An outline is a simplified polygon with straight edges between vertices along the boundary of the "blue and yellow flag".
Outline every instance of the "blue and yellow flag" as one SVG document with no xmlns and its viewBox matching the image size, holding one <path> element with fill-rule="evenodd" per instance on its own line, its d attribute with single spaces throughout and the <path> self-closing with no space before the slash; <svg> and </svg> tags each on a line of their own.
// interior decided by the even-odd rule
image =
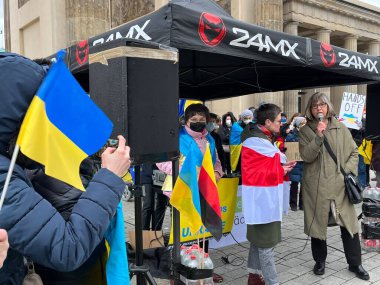
<svg viewBox="0 0 380 285">
<path fill-rule="evenodd" d="M 118 285 L 129 285 L 130 281 L 128 265 L 128 261 L 126 253 L 127 252 L 126 248 L 124 228 L 124 219 L 122 209 L 122 203 L 120 202 L 117 208 L 115 216 L 113 217 L 107 230 L 105 234 L 105 238 L 107 242 L 107 247 L 109 254 L 106 266 L 106 270 L 107 284 Z"/>
<path fill-rule="evenodd" d="M 193 156 L 197 154 L 195 151 L 189 150 L 187 154 L 178 177 L 174 186 L 171 197 L 170 202 L 180 213 L 183 217 L 189 221 L 189 225 L 193 234 L 199 231 L 202 225 L 200 200 L 198 182 L 197 160 L 200 160 Z"/>
<path fill-rule="evenodd" d="M 178 114 L 180 118 L 184 114 L 187 107 L 192 104 L 203 104 L 203 102 L 198 100 L 192 100 L 182 99 L 179 101 L 178 110 Z"/>
<path fill-rule="evenodd" d="M 231 167 L 232 171 L 235 171 L 237 167 L 240 157 L 242 145 L 241 140 L 241 135 L 243 131 L 243 129 L 239 124 L 238 122 L 235 122 L 232 127 L 231 129 L 230 136 L 230 155 Z"/>
<path fill-rule="evenodd" d="M 22 152 L 30 158 L 44 165 L 46 174 L 63 181 L 78 189 L 85 190 L 80 178 L 79 171 L 81 162 L 87 157 L 98 151 L 106 142 L 110 135 L 113 127 L 112 123 L 102 111 L 92 101 L 66 67 L 63 58 L 64 53 L 60 52 L 56 63 L 52 66 L 32 101 L 21 127 L 17 142 Z"/>
</svg>

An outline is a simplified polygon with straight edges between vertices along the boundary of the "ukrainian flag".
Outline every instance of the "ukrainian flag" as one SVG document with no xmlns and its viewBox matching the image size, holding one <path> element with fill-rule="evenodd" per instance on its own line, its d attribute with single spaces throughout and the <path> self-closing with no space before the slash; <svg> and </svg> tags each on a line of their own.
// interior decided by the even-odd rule
<svg viewBox="0 0 380 285">
<path fill-rule="evenodd" d="M 203 104 L 203 102 L 198 100 L 190 100 L 182 99 L 179 101 L 178 110 L 178 114 L 180 118 L 184 114 L 187 107 L 192 104 Z"/>
<path fill-rule="evenodd" d="M 239 124 L 237 121 L 236 123 L 234 123 L 231 129 L 230 136 L 230 153 L 231 167 L 232 171 L 235 171 L 237 167 L 240 157 L 242 145 L 241 140 L 241 135 L 243 131 L 243 129 Z"/>
<path fill-rule="evenodd" d="M 65 52 L 59 52 L 57 61 L 51 68 L 41 85 L 30 106 L 21 127 L 17 142 L 22 152 L 27 156 L 45 166 L 46 174 L 63 181 L 79 189 L 84 190 L 79 174 L 80 165 L 83 160 L 97 151 L 105 144 L 111 133 L 113 124 L 88 96 L 64 64 L 63 57 Z"/>
<path fill-rule="evenodd" d="M 120 202 L 117 208 L 115 215 L 111 221 L 109 226 L 105 234 L 106 243 L 109 255 L 106 266 L 106 272 L 107 284 L 112 285 L 129 285 L 130 283 L 129 273 L 128 266 L 128 261 L 126 253 L 127 252 L 126 248 L 124 226 L 124 219 L 122 209 L 122 203 Z"/>
<path fill-rule="evenodd" d="M 202 225 L 201 212 L 200 198 L 199 193 L 198 180 L 197 161 L 201 161 L 202 158 L 198 159 L 194 156 L 198 153 L 190 149 L 185 159 L 171 195 L 170 202 L 180 213 L 183 217 L 189 221 L 189 225 L 193 234 L 199 231 Z M 196 145 L 192 147 L 197 147 Z"/>
</svg>

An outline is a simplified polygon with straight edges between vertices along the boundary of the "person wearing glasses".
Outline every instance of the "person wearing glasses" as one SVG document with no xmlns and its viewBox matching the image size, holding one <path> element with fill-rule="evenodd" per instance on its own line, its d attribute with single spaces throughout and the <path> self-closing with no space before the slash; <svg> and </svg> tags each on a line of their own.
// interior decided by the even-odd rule
<svg viewBox="0 0 380 285">
<path fill-rule="evenodd" d="M 247 267 L 248 275 L 248 285 L 274 285 L 279 284 L 275 265 L 274 252 L 274 248 L 281 240 L 281 224 L 283 212 L 287 212 L 289 203 L 289 185 L 284 182 L 284 176 L 292 170 L 296 165 L 295 161 L 286 162 L 286 156 L 279 150 L 275 143 L 275 136 L 280 131 L 281 119 L 281 110 L 277 105 L 271 104 L 262 104 L 256 111 L 256 116 L 257 124 L 248 124 L 242 134 L 241 166 L 242 174 L 242 199 L 243 211 L 247 228 L 247 239 L 250 243 Z"/>
<path fill-rule="evenodd" d="M 369 275 L 362 266 L 361 253 L 358 231 L 359 231 L 357 217 L 354 206 L 349 200 L 345 192 L 344 178 L 340 170 L 341 165 L 346 172 L 356 174 L 358 167 L 358 152 L 357 147 L 347 127 L 336 119 L 332 104 L 324 93 L 315 92 L 309 100 L 305 112 L 307 123 L 299 132 L 300 154 L 304 162 L 304 171 L 302 181 L 303 189 L 304 221 L 304 232 L 311 237 L 311 246 L 312 254 L 315 264 L 313 271 L 316 275 L 325 275 L 325 265 L 327 254 L 327 226 L 335 224 L 340 226 L 341 236 L 349 271 L 355 273 L 358 278 L 369 281 Z M 327 140 L 337 158 L 337 164 L 331 157 L 324 144 L 324 140 Z"/>
</svg>

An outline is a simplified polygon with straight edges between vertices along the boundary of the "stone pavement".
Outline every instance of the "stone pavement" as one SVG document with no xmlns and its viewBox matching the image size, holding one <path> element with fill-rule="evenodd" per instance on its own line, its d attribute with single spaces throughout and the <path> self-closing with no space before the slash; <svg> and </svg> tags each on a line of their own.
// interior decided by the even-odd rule
<svg viewBox="0 0 380 285">
<path fill-rule="evenodd" d="M 303 232 L 303 211 L 299 211 L 294 212 L 290 211 L 289 215 L 285 217 L 282 226 L 282 242 L 275 247 L 276 265 L 280 283 L 288 285 L 307 284 L 333 285 L 344 284 L 360 285 L 363 284 L 380 284 L 380 254 L 363 252 L 362 258 L 364 268 L 370 273 L 370 281 L 364 281 L 356 278 L 354 274 L 348 271 L 341 240 L 339 227 L 333 227 L 328 229 L 328 236 L 327 240 L 328 248 L 328 255 L 326 263 L 326 271 L 324 275 L 320 276 L 314 275 L 312 271 L 314 264 L 311 253 L 310 244 L 309 239 L 305 248 L 306 236 Z M 247 284 L 247 275 L 246 266 L 248 255 L 249 244 L 246 242 L 239 245 L 234 245 L 219 249 L 210 249 L 209 251 L 215 267 L 215 272 L 223 276 L 225 285 L 243 285 Z M 124 202 L 126 230 L 134 227 L 134 202 Z M 166 215 L 163 229 L 164 233 L 169 231 L 170 213 L 168 209 Z M 157 284 L 169 284 L 168 280 L 164 280 L 156 279 Z M 223 256 L 228 257 L 229 264 L 224 264 L 221 258 Z M 358 215 L 361 211 L 361 205 L 356 206 Z M 133 278 L 131 284 L 135 284 L 135 278 Z"/>
</svg>

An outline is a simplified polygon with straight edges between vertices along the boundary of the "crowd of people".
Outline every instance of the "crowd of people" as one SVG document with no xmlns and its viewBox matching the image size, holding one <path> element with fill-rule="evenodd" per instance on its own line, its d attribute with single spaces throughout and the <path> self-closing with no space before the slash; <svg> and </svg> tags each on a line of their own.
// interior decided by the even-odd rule
<svg viewBox="0 0 380 285">
<path fill-rule="evenodd" d="M 210 147 L 216 182 L 222 177 L 241 176 L 243 209 L 247 228 L 247 238 L 250 243 L 248 262 L 248 284 L 279 284 L 274 259 L 274 248 L 281 240 L 281 227 L 282 215 L 290 210 L 304 210 L 304 233 L 311 237 L 312 256 L 315 262 L 313 272 L 317 275 L 325 275 L 325 263 L 327 256 L 327 228 L 331 220 L 340 227 L 343 246 L 349 270 L 361 279 L 368 280 L 370 276 L 362 266 L 357 217 L 354 207 L 347 198 L 341 167 L 347 172 L 358 174 L 362 186 L 368 185 L 369 177 L 364 157 L 358 153 L 358 148 L 364 141 L 363 129 L 351 131 L 336 119 L 333 107 L 326 94 L 317 92 L 310 97 L 304 114 L 294 113 L 289 120 L 277 105 L 266 103 L 246 109 L 236 118 L 232 112 L 228 112 L 221 117 L 212 113 L 202 104 L 192 104 L 186 110 L 180 132 L 180 169 L 190 150 L 205 153 L 206 148 Z M 124 191 L 125 184 L 122 178 L 130 167 L 130 151 L 123 136 L 118 136 L 118 147 L 108 147 L 102 152 L 100 169 L 95 169 L 89 160 L 82 163 L 80 173 L 87 191 L 82 192 L 46 175 L 43 169 L 26 157 L 19 155 L 6 199 L 0 214 L 0 269 L 0 284 L 22 284 L 27 269 L 24 265 L 24 256 L 32 259 L 47 284 L 59 284 L 106 284 L 104 268 L 107 253 L 104 238 L 104 234 Z M 19 55 L 3 53 L 0 57 L 0 69 L 8 71 L 0 73 L 1 80 L 8 83 L 0 86 L 0 164 L 1 182 L 3 186 L 22 119 L 46 72 L 46 67 Z M 165 187 L 171 187 L 172 162 L 155 164 L 145 164 L 142 171 L 146 194 L 144 201 L 144 230 L 160 230 L 170 195 L 164 195 Z M 373 143 L 372 158 L 378 186 L 380 188 L 380 144 Z M 287 142 L 299 142 L 299 150 L 303 161 L 287 161 Z M 157 185 L 152 177 L 154 170 L 160 170 L 167 175 L 163 185 Z M 337 157 L 337 163 L 330 155 L 325 146 L 327 140 Z M 215 273 L 214 280 L 220 283 L 224 279 Z"/>
</svg>

